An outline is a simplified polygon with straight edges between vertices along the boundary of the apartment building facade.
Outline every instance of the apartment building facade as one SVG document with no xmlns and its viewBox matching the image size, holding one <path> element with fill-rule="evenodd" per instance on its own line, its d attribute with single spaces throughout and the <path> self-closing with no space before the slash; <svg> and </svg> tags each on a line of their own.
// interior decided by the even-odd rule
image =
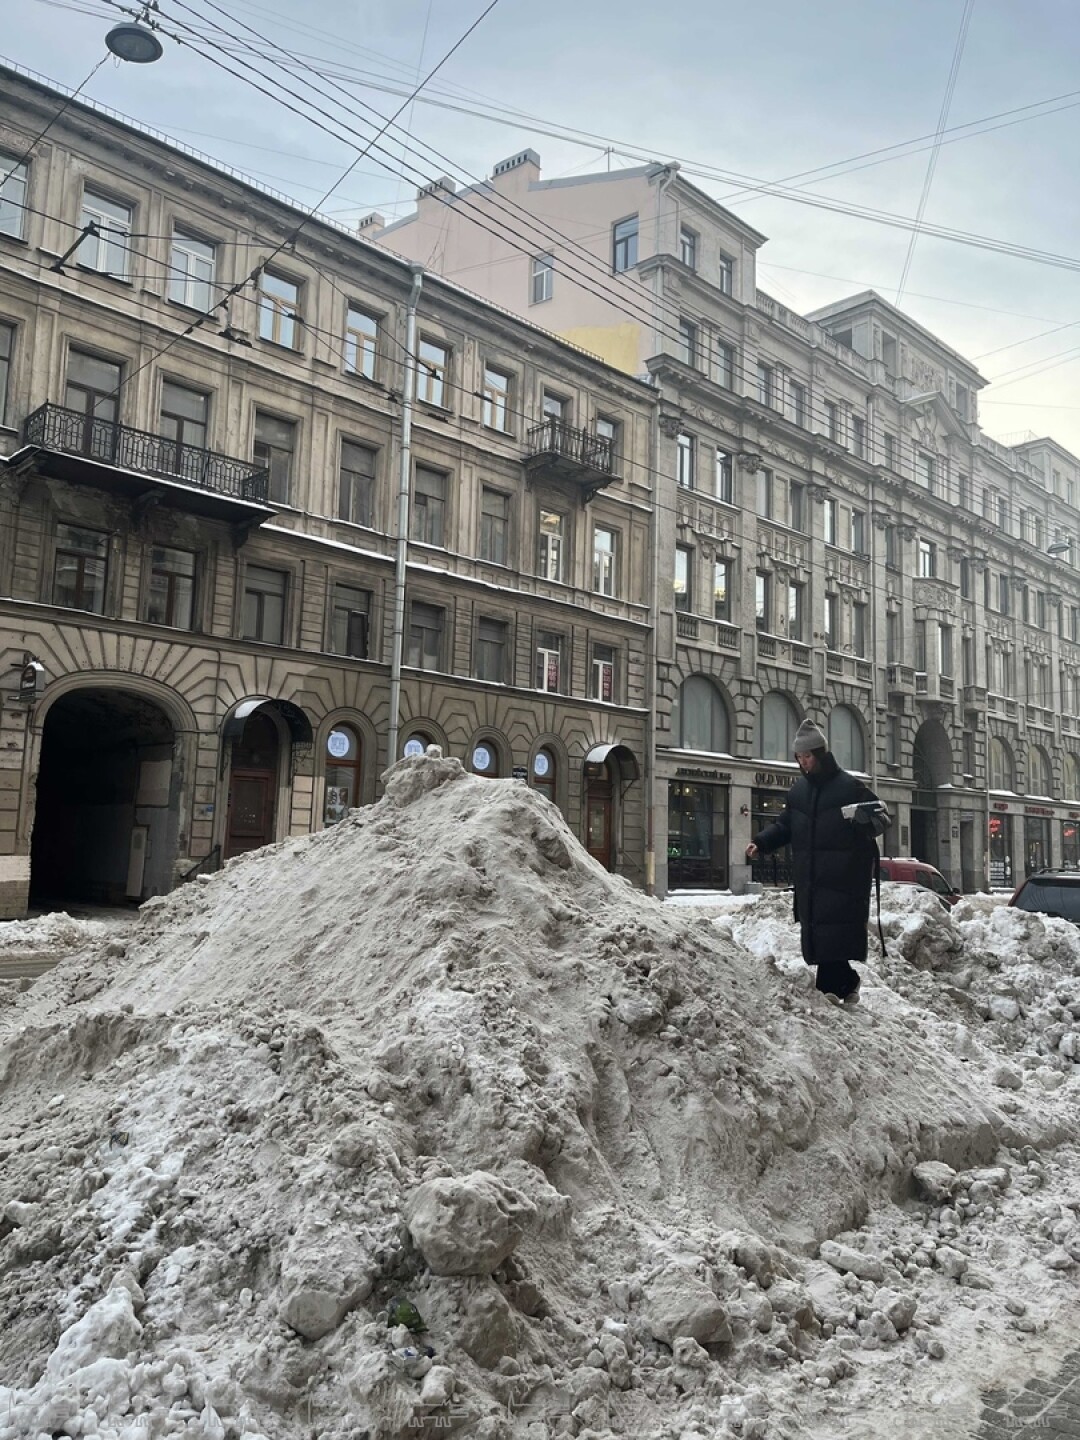
<svg viewBox="0 0 1080 1440">
<path fill-rule="evenodd" d="M 1080 862 L 1080 687 L 1077 460 L 1048 439 L 1004 447 L 982 433 L 977 398 L 985 383 L 971 362 L 871 291 L 801 317 L 757 288 L 755 257 L 766 239 L 667 165 L 547 182 L 531 149 L 497 165 L 489 181 L 458 191 L 445 176 L 420 192 L 416 215 L 368 231 L 403 257 L 429 253 L 436 224 L 441 269 L 495 300 L 595 349 L 634 375 L 648 375 L 659 394 L 656 787 L 655 826 L 668 840 L 657 888 L 741 885 L 752 875 L 742 860 L 747 840 L 779 807 L 793 775 L 791 736 L 806 714 L 826 724 L 838 759 L 866 775 L 897 813 L 890 851 L 929 859 L 965 889 L 1008 885 L 1039 865 Z M 766 884 L 788 879 L 785 861 L 768 859 L 751 873 Z"/>
<path fill-rule="evenodd" d="M 238 853 L 331 824 L 380 794 L 380 776 L 395 759 L 436 742 L 476 774 L 529 782 L 554 801 L 601 864 L 644 881 L 654 513 L 650 455 L 657 403 L 651 386 L 373 245 L 138 127 L 5 67 L 0 113 L 0 408 L 0 915 L 23 914 L 29 902 L 139 900 Z M 405 460 L 410 495 L 398 753 L 388 754 L 409 307 L 418 325 L 411 444 Z"/>
</svg>

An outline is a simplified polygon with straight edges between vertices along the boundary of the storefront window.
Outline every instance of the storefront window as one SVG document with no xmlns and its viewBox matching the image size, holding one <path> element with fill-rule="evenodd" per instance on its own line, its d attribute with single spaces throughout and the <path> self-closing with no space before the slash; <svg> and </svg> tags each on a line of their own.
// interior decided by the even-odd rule
<svg viewBox="0 0 1080 1440">
<path fill-rule="evenodd" d="M 556 804 L 556 763 L 553 751 L 541 747 L 533 758 L 531 782 L 533 787 L 553 804 Z"/>
<path fill-rule="evenodd" d="M 988 828 L 990 862 L 989 871 L 989 882 L 992 888 L 1010 888 L 1014 883 L 1014 876 L 1011 838 L 1011 818 L 1006 815 L 996 814 L 990 816 Z"/>
<path fill-rule="evenodd" d="M 1025 851 L 1025 874 L 1029 875 L 1048 868 L 1050 863 L 1050 820 L 1044 817 L 1032 816 L 1024 816 Z"/>
<path fill-rule="evenodd" d="M 792 746 L 799 721 L 791 704 L 782 693 L 774 691 L 766 694 L 763 698 L 759 715 L 759 757 L 768 760 L 790 760 L 792 756 Z"/>
<path fill-rule="evenodd" d="M 471 761 L 471 767 L 474 773 L 486 777 L 495 777 L 499 774 L 498 756 L 495 746 L 490 740 L 485 739 L 476 743 L 472 750 Z"/>
<path fill-rule="evenodd" d="M 403 757 L 417 757 L 425 754 L 427 748 L 432 742 L 427 735 L 419 733 L 411 736 L 405 741 L 402 750 Z"/>
<path fill-rule="evenodd" d="M 1062 822 L 1062 863 L 1065 868 L 1074 869 L 1080 869 L 1080 824 L 1074 820 L 1067 820 Z"/>
<path fill-rule="evenodd" d="M 847 771 L 865 771 L 865 749 L 861 724 L 854 710 L 847 706 L 842 705 L 834 708 L 828 718 L 828 731 L 829 747 L 839 765 Z"/>
<path fill-rule="evenodd" d="M 685 783 L 677 780 L 668 784 L 669 817 L 668 822 L 668 888 L 724 889 L 728 886 L 727 841 L 728 790 L 720 786 Z"/>
<path fill-rule="evenodd" d="M 789 886 L 793 883 L 792 856 L 790 846 L 754 860 L 751 869 L 751 879 L 761 885 L 777 887 Z M 789 790 L 774 790 L 754 789 L 751 793 L 751 834 L 755 835 L 775 821 L 783 811 Z"/>
<path fill-rule="evenodd" d="M 360 759 L 360 743 L 356 733 L 350 726 L 340 725 L 331 730 L 326 741 L 326 777 L 323 820 L 325 825 L 331 825 L 345 818 L 349 809 L 356 807 L 359 803 Z"/>
</svg>

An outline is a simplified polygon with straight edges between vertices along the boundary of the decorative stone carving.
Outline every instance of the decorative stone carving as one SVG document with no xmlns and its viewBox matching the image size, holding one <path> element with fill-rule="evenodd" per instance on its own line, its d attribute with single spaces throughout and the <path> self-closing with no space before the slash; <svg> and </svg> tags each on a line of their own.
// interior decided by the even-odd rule
<svg viewBox="0 0 1080 1440">
<path fill-rule="evenodd" d="M 665 438 L 674 439 L 681 433 L 684 422 L 683 412 L 662 412 L 659 418 L 659 425 L 661 433 Z"/>
</svg>

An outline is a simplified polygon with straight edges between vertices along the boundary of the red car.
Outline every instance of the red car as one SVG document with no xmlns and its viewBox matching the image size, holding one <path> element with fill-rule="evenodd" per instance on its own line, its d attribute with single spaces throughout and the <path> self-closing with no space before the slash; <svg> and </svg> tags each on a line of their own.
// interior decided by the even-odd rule
<svg viewBox="0 0 1080 1440">
<path fill-rule="evenodd" d="M 944 876 L 941 872 L 928 863 L 912 858 L 882 857 L 880 863 L 881 878 L 896 883 L 914 884 L 931 891 L 948 907 L 955 905 L 961 897 L 960 893 Z"/>
</svg>

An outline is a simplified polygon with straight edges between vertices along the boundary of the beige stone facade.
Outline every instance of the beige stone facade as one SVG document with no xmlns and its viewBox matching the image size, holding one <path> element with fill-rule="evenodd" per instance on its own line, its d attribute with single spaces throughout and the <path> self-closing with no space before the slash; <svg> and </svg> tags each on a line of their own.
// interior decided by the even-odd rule
<svg viewBox="0 0 1080 1440">
<path fill-rule="evenodd" d="M 0 832 L 0 915 L 23 914 L 28 902 L 133 900 L 169 889 L 185 873 L 261 843 L 308 832 L 377 797 L 388 756 L 398 501 L 411 267 L 378 246 L 314 219 L 295 209 L 151 136 L 76 101 L 5 184 L 0 202 Z M 657 400 L 653 388 L 435 276 L 424 276 L 417 307 L 419 361 L 408 470 L 411 493 L 399 742 L 438 743 L 479 773 L 527 780 L 545 790 L 600 860 L 640 884 L 645 880 L 654 524 L 651 459 Z M 58 106 L 55 92 L 6 69 L 0 111 L 0 174 L 6 174 Z"/>
<path fill-rule="evenodd" d="M 806 714 L 825 724 L 841 761 L 866 773 L 897 812 L 890 851 L 930 859 L 963 889 L 1010 884 L 1040 864 L 1080 863 L 1080 596 L 1076 458 L 1047 439 L 1004 447 L 978 425 L 978 393 L 986 383 L 967 359 L 873 293 L 858 295 L 804 318 L 756 288 L 756 254 L 766 239 L 664 164 L 546 183 L 531 149 L 496 167 L 489 182 L 456 193 L 445 183 L 421 195 L 416 215 L 372 232 L 403 257 L 428 253 L 430 227 L 438 223 L 443 273 L 595 349 L 632 374 L 650 375 L 660 398 L 657 469 L 659 527 L 655 829 L 669 838 L 658 886 L 744 885 L 746 842 L 781 802 L 792 775 L 790 734 Z M 769 862 L 753 878 L 784 881 L 787 872 Z"/>
</svg>

